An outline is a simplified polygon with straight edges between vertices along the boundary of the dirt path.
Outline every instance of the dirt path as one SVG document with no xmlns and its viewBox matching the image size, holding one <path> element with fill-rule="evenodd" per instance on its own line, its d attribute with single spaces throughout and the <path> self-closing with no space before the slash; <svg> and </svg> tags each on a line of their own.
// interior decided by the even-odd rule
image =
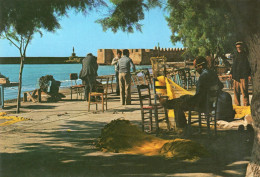
<svg viewBox="0 0 260 177">
<path fill-rule="evenodd" d="M 99 136 L 102 128 L 112 120 L 119 118 L 124 118 L 129 120 L 135 124 L 140 125 L 140 112 L 136 93 L 134 97 L 133 105 L 125 106 L 121 106 L 119 102 L 119 96 L 109 95 L 115 99 L 110 100 L 108 106 L 108 110 L 103 113 L 100 111 L 94 111 L 94 105 L 91 112 L 87 112 L 87 103 L 83 101 L 61 101 L 57 103 L 23 103 L 22 113 L 18 115 L 30 119 L 6 126 L 0 126 L 0 176 L 7 177 L 14 177 L 41 176 L 45 177 L 54 176 L 71 177 L 96 176 L 200 176 L 244 176 L 249 158 L 252 145 L 252 139 L 247 132 L 240 133 L 236 130 L 224 130 L 219 132 L 218 138 L 209 138 L 205 135 L 195 135 L 191 138 L 200 142 L 210 151 L 210 156 L 195 162 L 182 161 L 153 156 L 145 156 L 110 153 L 103 153 L 96 149 L 94 144 Z M 7 111 L 12 111 L 14 105 L 10 102 L 7 106 Z M 170 138 L 172 134 L 165 134 L 164 138 Z"/>
</svg>

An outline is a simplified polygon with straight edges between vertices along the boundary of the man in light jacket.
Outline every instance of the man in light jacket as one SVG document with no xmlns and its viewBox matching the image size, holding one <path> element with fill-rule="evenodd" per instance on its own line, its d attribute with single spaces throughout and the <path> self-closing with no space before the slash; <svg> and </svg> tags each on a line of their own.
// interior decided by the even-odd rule
<svg viewBox="0 0 260 177">
<path fill-rule="evenodd" d="M 135 66 L 131 58 L 129 58 L 129 50 L 125 49 L 124 51 L 123 49 L 123 57 L 120 59 L 119 60 L 117 64 L 117 69 L 119 72 L 119 77 L 120 95 L 122 105 L 131 105 L 131 80 L 130 65 L 132 68 L 133 72 L 135 72 Z"/>
</svg>

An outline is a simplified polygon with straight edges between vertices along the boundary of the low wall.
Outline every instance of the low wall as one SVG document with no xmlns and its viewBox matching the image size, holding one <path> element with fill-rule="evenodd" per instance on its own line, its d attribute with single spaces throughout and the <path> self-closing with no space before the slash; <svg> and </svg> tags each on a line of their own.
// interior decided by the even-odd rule
<svg viewBox="0 0 260 177">
<path fill-rule="evenodd" d="M 67 62 L 65 61 L 69 59 L 69 57 L 26 57 L 24 63 L 27 64 L 70 64 L 74 62 Z M 0 57 L 0 64 L 20 64 L 20 57 Z"/>
</svg>

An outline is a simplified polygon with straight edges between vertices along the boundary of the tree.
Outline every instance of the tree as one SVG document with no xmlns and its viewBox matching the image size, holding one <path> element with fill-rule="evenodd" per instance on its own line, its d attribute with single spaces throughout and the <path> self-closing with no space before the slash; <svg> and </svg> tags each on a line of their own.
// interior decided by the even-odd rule
<svg viewBox="0 0 260 177">
<path fill-rule="evenodd" d="M 19 79 L 19 83 L 17 101 L 17 108 L 16 112 L 19 113 L 20 111 L 20 100 L 21 96 L 22 80 L 22 75 L 24 64 L 24 60 L 26 56 L 26 53 L 27 47 L 30 42 L 32 38 L 33 33 L 31 32 L 30 32 L 27 34 L 20 34 L 20 35 L 12 28 L 10 29 L 7 30 L 9 31 L 4 31 L 1 38 L 3 38 L 9 40 L 13 46 L 14 45 L 19 51 L 20 55 L 20 64 Z M 41 35 L 41 32 L 40 33 Z"/>
<path fill-rule="evenodd" d="M 0 36 L 7 39 L 19 50 L 21 59 L 19 77 L 19 82 L 17 102 L 17 113 L 21 112 L 20 111 L 20 102 L 22 83 L 22 75 L 23 71 L 24 61 L 26 57 L 26 50 L 28 45 L 31 40 L 34 33 L 39 32 L 44 29 L 48 31 L 53 32 L 61 26 L 58 21 L 61 16 L 67 15 L 67 11 L 72 8 L 79 12 L 87 13 L 87 10 L 91 10 L 94 6 L 95 7 L 106 4 L 101 0 L 76 0 L 39 0 L 35 1 L 29 0 L 0 0 Z"/>
<path fill-rule="evenodd" d="M 234 18 L 225 0 L 210 0 L 212 1 L 204 0 L 195 1 L 185 0 L 173 0 L 168 2 L 167 8 L 169 12 L 169 17 L 166 17 L 168 24 L 172 31 L 171 39 L 174 44 L 180 40 L 187 49 L 186 51 L 193 56 L 205 55 L 209 53 L 212 55 L 217 54 L 217 56 L 222 56 L 226 53 L 232 52 L 232 47 L 236 40 L 236 33 L 232 33 L 235 29 Z"/>
<path fill-rule="evenodd" d="M 233 39 L 244 41 L 248 46 L 249 52 L 249 60 L 252 72 L 253 90 L 253 97 L 251 103 L 251 113 L 253 120 L 253 125 L 255 133 L 255 137 L 251 159 L 247 169 L 247 176 L 260 176 L 260 84 L 259 80 L 260 76 L 260 13 L 260 0 L 223 0 L 219 1 L 215 0 L 208 1 L 204 0 L 168 0 L 167 3 L 170 11 L 182 8 L 179 12 L 172 12 L 173 16 L 168 18 L 171 27 L 173 32 L 172 37 L 173 42 L 179 40 L 183 42 L 184 46 L 191 46 L 191 44 L 198 43 L 197 47 L 202 46 L 200 43 L 204 45 L 209 45 L 209 49 L 214 51 L 222 49 L 224 53 L 230 46 L 234 46 Z M 135 18 L 131 19 L 126 16 L 129 12 L 124 13 L 124 9 L 121 9 L 120 16 L 125 18 L 125 20 L 119 20 L 125 23 L 103 23 L 103 26 L 111 28 L 115 31 L 119 29 L 123 29 L 127 26 L 132 26 L 139 21 Z M 116 13 L 111 13 L 111 17 L 107 18 L 112 21 L 117 19 Z M 119 7 L 124 8 L 123 4 L 126 1 L 117 1 L 119 4 L 114 3 Z M 186 9 L 186 3 L 194 3 L 196 7 L 190 7 Z M 188 15 L 191 19 L 186 22 L 187 18 L 182 15 Z M 218 43 L 222 47 L 213 46 Z M 153 3 L 161 2 L 158 0 L 154 0 Z M 204 52 L 201 48 L 197 53 Z M 198 35 L 198 38 L 194 40 L 194 36 Z M 209 18 L 205 18 L 205 15 L 209 15 Z M 226 41 L 228 43 L 222 43 L 222 40 Z M 189 23 L 194 29 L 190 28 Z M 194 35 L 190 35 L 190 33 L 194 33 Z M 223 17 L 225 20 L 222 22 Z M 137 3 L 134 0 L 133 3 Z M 142 8 L 138 10 L 143 10 Z"/>
</svg>

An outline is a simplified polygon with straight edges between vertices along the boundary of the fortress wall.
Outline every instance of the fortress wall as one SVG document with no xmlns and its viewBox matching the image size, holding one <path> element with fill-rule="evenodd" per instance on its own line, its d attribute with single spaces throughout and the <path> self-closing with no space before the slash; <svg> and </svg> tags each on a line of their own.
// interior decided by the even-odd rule
<svg viewBox="0 0 260 177">
<path fill-rule="evenodd" d="M 150 59 L 151 57 L 164 56 L 166 57 L 168 62 L 175 62 L 182 61 L 184 60 L 182 56 L 183 52 L 184 54 L 184 49 L 178 48 L 160 48 L 155 47 L 154 49 L 128 49 L 130 54 L 130 58 L 133 60 L 134 64 L 140 65 L 140 64 L 144 65 L 151 64 Z M 123 51 L 123 49 L 99 49 L 98 52 L 97 60 L 99 64 L 111 64 L 112 60 L 116 55 L 117 54 L 117 50 L 119 50 Z"/>
<path fill-rule="evenodd" d="M 105 63 L 105 59 L 104 50 L 107 50 L 105 49 L 98 49 L 97 54 L 97 62 L 98 64 L 102 64 Z"/>
<path fill-rule="evenodd" d="M 130 55 L 129 56 L 133 61 L 133 63 L 138 65 L 141 64 L 142 54 L 142 50 L 144 49 L 130 49 L 129 52 L 130 50 Z"/>
</svg>

